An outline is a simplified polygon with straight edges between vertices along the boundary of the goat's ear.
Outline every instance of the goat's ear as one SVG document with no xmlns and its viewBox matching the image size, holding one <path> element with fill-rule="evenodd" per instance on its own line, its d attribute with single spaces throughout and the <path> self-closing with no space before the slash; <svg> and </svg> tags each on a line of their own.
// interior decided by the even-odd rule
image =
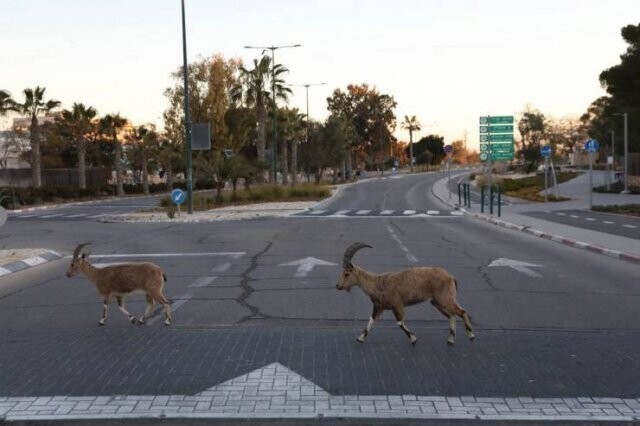
<svg viewBox="0 0 640 426">
<path fill-rule="evenodd" d="M 86 253 L 82 253 L 82 254 L 81 258 L 84 259 L 88 256 L 87 255 Z"/>
<path fill-rule="evenodd" d="M 347 271 L 351 272 L 352 271 L 354 266 L 353 265 L 350 261 L 345 267 L 344 269 Z"/>
</svg>

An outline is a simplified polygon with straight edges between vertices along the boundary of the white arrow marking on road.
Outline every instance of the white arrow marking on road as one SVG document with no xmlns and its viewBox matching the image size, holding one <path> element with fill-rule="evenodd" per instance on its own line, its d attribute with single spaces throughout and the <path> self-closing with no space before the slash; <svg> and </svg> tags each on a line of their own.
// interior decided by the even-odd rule
<svg viewBox="0 0 640 426">
<path fill-rule="evenodd" d="M 490 267 L 510 267 L 529 276 L 534 277 L 541 277 L 541 275 L 528 268 L 535 267 L 542 267 L 542 265 L 534 264 L 511 259 L 504 258 L 500 258 L 495 260 L 488 265 Z"/>
<path fill-rule="evenodd" d="M 306 277 L 308 273 L 312 271 L 315 266 L 333 266 L 337 264 L 312 257 L 305 258 L 290 262 L 281 264 L 278 266 L 299 266 L 294 276 L 297 277 Z"/>
</svg>

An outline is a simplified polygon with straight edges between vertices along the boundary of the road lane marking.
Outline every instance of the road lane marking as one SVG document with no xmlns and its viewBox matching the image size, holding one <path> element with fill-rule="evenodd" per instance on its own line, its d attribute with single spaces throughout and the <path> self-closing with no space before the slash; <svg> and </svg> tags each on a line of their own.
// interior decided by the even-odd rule
<svg viewBox="0 0 640 426">
<path fill-rule="evenodd" d="M 394 213 L 394 210 L 382 210 L 380 213 L 380 215 L 390 215 Z"/>
<path fill-rule="evenodd" d="M 412 215 L 416 214 L 416 210 L 405 210 L 404 212 L 403 210 L 403 215 Z"/>
<path fill-rule="evenodd" d="M 531 277 L 542 277 L 541 275 L 528 268 L 535 267 L 542 267 L 542 265 L 535 264 L 516 260 L 512 259 L 503 258 L 499 258 L 491 262 L 487 267 L 509 267 L 517 271 L 525 274 Z"/>
<path fill-rule="evenodd" d="M 363 215 L 368 214 L 372 211 L 370 210 L 360 210 L 355 213 L 357 215 Z"/>
<path fill-rule="evenodd" d="M 37 216 L 36 214 L 28 214 L 26 215 L 17 215 L 17 217 L 22 218 L 38 217 Z"/>
<path fill-rule="evenodd" d="M 205 276 L 199 278 L 189 285 L 189 287 L 197 287 L 195 288 L 201 287 L 205 287 L 209 285 L 219 277 L 216 276 Z"/>
<path fill-rule="evenodd" d="M 386 225 L 386 226 L 393 240 L 398 244 L 402 251 L 404 251 L 407 258 L 410 262 L 418 263 L 418 260 L 403 243 L 399 237 L 398 237 L 389 224 Z"/>
<path fill-rule="evenodd" d="M 67 218 L 75 218 L 80 217 L 87 216 L 86 212 L 85 214 L 77 214 L 64 216 Z"/>
<path fill-rule="evenodd" d="M 63 214 L 52 214 L 48 215 L 44 215 L 38 217 L 40 218 L 51 218 L 56 217 L 63 216 Z"/>
<path fill-rule="evenodd" d="M 339 216 L 344 215 L 345 215 L 351 211 L 349 210 L 340 210 L 336 212 L 335 215 Z"/>
<path fill-rule="evenodd" d="M 440 213 L 440 211 L 438 210 L 427 210 L 427 214 L 430 215 L 439 215 Z"/>
<path fill-rule="evenodd" d="M 229 256 L 237 259 L 245 255 L 247 252 L 197 252 L 193 253 L 155 253 L 133 254 L 92 254 L 91 257 L 96 258 L 151 258 L 174 257 L 188 257 L 211 256 Z"/>
<path fill-rule="evenodd" d="M 232 265 L 230 262 L 223 262 L 225 263 L 221 263 L 213 267 L 210 271 L 219 273 L 227 271 Z"/>
<path fill-rule="evenodd" d="M 326 212 L 326 210 L 315 210 L 310 212 L 311 215 L 318 215 L 322 214 Z"/>
<path fill-rule="evenodd" d="M 570 215 L 571 218 L 579 218 L 579 216 L 575 215 Z"/>
<path fill-rule="evenodd" d="M 337 264 L 312 257 L 308 257 L 300 259 L 294 261 L 280 264 L 279 266 L 298 266 L 298 267 L 294 276 L 297 277 L 305 277 L 317 266 L 334 266 Z"/>
<path fill-rule="evenodd" d="M 634 229 L 637 227 L 634 225 L 623 224 L 622 226 L 628 228 Z"/>
<path fill-rule="evenodd" d="M 613 224 L 615 224 L 615 222 L 609 221 L 602 221 L 602 223 L 610 225 Z"/>
<path fill-rule="evenodd" d="M 585 218 L 587 221 L 596 221 L 596 219 L 594 218 L 589 217 Z"/>
<path fill-rule="evenodd" d="M 451 211 L 450 214 L 454 216 L 463 216 L 464 214 L 463 212 L 459 211 Z"/>
<path fill-rule="evenodd" d="M 566 214 L 561 212 L 557 212 L 556 214 L 560 216 L 566 216 Z"/>
</svg>

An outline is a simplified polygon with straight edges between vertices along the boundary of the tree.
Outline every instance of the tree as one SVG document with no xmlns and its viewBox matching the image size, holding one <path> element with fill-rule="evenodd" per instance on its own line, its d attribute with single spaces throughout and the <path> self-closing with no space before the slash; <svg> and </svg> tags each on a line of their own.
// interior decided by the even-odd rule
<svg viewBox="0 0 640 426">
<path fill-rule="evenodd" d="M 413 172 L 413 132 L 421 130 L 421 125 L 417 119 L 415 115 L 410 117 L 405 115 L 402 125 L 403 128 L 409 131 L 410 138 L 409 147 L 410 167 L 410 171 Z"/>
<path fill-rule="evenodd" d="M 366 84 L 358 85 L 349 84 L 346 93 L 339 89 L 335 90 L 331 97 L 327 98 L 328 108 L 331 114 L 341 118 L 350 124 L 353 136 L 348 147 L 349 151 L 346 158 L 348 171 L 352 170 L 352 151 L 355 155 L 357 161 L 366 161 L 371 151 L 378 150 L 379 162 L 382 163 L 389 146 L 395 139 L 392 134 L 396 125 L 396 118 L 393 111 L 396 106 L 396 102 L 392 96 L 380 93 L 375 87 L 371 88 Z"/>
<path fill-rule="evenodd" d="M 419 164 L 424 164 L 428 165 L 439 164 L 441 160 L 445 157 L 444 148 L 444 137 L 437 135 L 429 135 L 420 139 L 415 145 L 414 150 L 416 158 L 416 162 Z M 410 148 L 406 148 L 407 152 Z"/>
<path fill-rule="evenodd" d="M 280 143 L 279 157 L 283 174 L 283 184 L 287 186 L 288 182 L 289 164 L 288 153 L 291 152 L 291 164 L 292 184 L 295 184 L 297 180 L 297 150 L 298 144 L 304 140 L 306 136 L 306 124 L 305 119 L 306 115 L 299 112 L 297 108 L 282 108 L 278 110 L 278 124 Z"/>
<path fill-rule="evenodd" d="M 293 92 L 285 84 L 283 76 L 289 70 L 280 64 L 275 64 L 272 69 L 270 56 L 264 55 L 260 60 L 254 59 L 252 69 L 248 69 L 243 66 L 240 67 L 240 82 L 233 88 L 232 97 L 236 102 L 240 102 L 243 106 L 255 109 L 257 120 L 257 160 L 260 165 L 266 166 L 265 142 L 266 138 L 266 106 L 270 104 L 273 113 L 278 99 L 288 101 L 288 96 Z M 272 99 L 271 90 L 275 92 L 276 99 Z M 272 180 L 276 179 L 272 176 Z"/>
<path fill-rule="evenodd" d="M 132 149 L 133 165 L 136 170 L 140 170 L 143 189 L 144 194 L 149 194 L 149 175 L 152 164 L 156 158 L 160 142 L 160 138 L 153 125 L 143 125 L 132 129 L 127 136 L 127 140 Z"/>
<path fill-rule="evenodd" d="M 33 186 L 39 189 L 42 185 L 41 176 L 40 134 L 39 132 L 40 128 L 38 117 L 42 114 L 46 114 L 61 104 L 56 100 L 49 100 L 45 101 L 44 96 L 46 88 L 37 86 L 34 89 L 28 88 L 23 91 L 24 97 L 24 102 L 16 105 L 21 113 L 31 118 L 30 135 L 32 178 Z"/>
<path fill-rule="evenodd" d="M 4 116 L 7 112 L 14 111 L 18 111 L 18 106 L 16 102 L 12 99 L 10 93 L 4 90 L 0 90 L 0 116 Z"/>
<path fill-rule="evenodd" d="M 96 126 L 93 121 L 98 112 L 92 107 L 88 107 L 81 103 L 74 103 L 71 110 L 63 110 L 61 114 L 56 120 L 61 132 L 68 135 L 77 148 L 77 161 L 79 185 L 80 189 L 86 189 L 86 158 L 87 146 L 90 136 L 96 134 Z"/>
<path fill-rule="evenodd" d="M 125 196 L 123 182 L 123 169 L 122 146 L 118 138 L 118 133 L 128 124 L 128 120 L 117 113 L 115 114 L 107 114 L 100 120 L 99 125 L 100 132 L 101 132 L 111 139 L 114 147 L 114 162 L 116 173 L 116 192 L 118 197 Z"/>
<path fill-rule="evenodd" d="M 527 106 L 521 118 L 518 123 L 518 130 L 521 136 L 521 148 L 520 153 L 524 156 L 526 163 L 526 172 L 528 173 L 532 171 L 540 157 L 540 148 L 541 142 L 546 136 L 546 117 L 539 111 Z"/>
</svg>

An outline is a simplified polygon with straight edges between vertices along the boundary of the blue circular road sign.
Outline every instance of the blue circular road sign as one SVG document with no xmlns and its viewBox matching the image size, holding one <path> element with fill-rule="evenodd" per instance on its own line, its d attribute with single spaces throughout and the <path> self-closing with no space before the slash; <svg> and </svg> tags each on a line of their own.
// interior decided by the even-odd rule
<svg viewBox="0 0 640 426">
<path fill-rule="evenodd" d="M 599 149 L 599 144 L 597 140 L 593 139 L 590 139 L 585 142 L 584 148 L 587 152 L 592 153 L 596 153 Z"/>
<path fill-rule="evenodd" d="M 444 152 L 447 154 L 451 153 L 452 151 L 453 153 L 453 149 L 452 145 L 445 145 L 444 148 Z"/>
<path fill-rule="evenodd" d="M 549 157 L 551 155 L 552 151 L 552 147 L 548 145 L 545 145 L 540 148 L 541 155 L 545 157 Z"/>
<path fill-rule="evenodd" d="M 171 193 L 171 198 L 174 204 L 179 205 L 183 204 L 184 203 L 186 199 L 186 195 L 184 191 L 180 189 L 174 189 Z"/>
</svg>

